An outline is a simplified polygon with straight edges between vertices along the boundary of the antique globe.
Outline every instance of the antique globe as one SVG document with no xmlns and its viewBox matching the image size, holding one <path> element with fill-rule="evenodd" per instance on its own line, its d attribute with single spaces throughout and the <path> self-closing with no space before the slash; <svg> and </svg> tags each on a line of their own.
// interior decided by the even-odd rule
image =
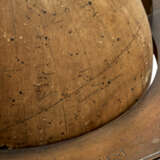
<svg viewBox="0 0 160 160">
<path fill-rule="evenodd" d="M 114 119 L 124 112 L 138 100 L 148 86 L 152 69 L 152 59 L 153 53 L 151 32 L 145 11 L 140 0 L 113 0 L 56 0 L 1 0 L 0 3 L 0 94 L 0 146 L 11 148 L 32 147 L 49 144 L 79 136 L 95 129 Z"/>
</svg>

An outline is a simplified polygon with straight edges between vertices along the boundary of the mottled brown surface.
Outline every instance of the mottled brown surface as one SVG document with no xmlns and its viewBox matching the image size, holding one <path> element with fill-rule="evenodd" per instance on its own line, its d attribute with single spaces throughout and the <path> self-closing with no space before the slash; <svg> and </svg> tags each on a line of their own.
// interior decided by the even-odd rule
<svg viewBox="0 0 160 160">
<path fill-rule="evenodd" d="M 106 123 L 116 117 L 123 112 L 140 97 L 146 87 L 151 73 L 152 57 L 152 46 L 150 30 L 145 13 L 139 0 L 91 0 L 93 1 L 82 0 L 0 0 L 0 100 L 0 146 L 18 147 L 35 146 L 52 143 L 80 135 L 96 128 Z"/>
</svg>

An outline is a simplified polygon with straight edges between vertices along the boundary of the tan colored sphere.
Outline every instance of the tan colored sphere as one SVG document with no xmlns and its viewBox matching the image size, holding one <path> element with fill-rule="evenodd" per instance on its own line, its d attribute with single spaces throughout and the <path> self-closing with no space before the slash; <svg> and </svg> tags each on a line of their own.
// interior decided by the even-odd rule
<svg viewBox="0 0 160 160">
<path fill-rule="evenodd" d="M 77 136 L 92 130 L 104 124 L 118 116 L 134 103 L 142 94 L 149 81 L 152 67 L 152 40 L 148 21 L 140 0 L 113 0 L 94 0 L 90 1 L 84 0 L 0 0 L 0 106 L 0 146 L 7 146 L 12 148 L 34 146 L 52 143 Z"/>
</svg>

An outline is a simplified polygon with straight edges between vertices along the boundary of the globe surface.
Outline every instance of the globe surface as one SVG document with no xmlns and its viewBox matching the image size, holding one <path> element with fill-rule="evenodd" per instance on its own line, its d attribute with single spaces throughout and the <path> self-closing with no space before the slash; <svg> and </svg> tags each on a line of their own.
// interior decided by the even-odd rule
<svg viewBox="0 0 160 160">
<path fill-rule="evenodd" d="M 152 40 L 149 25 L 141 1 L 137 0 L 127 1 L 129 0 L 94 0 L 90 1 L 84 0 L 0 0 L 0 98 L 0 146 L 6 146 L 12 148 L 36 146 L 48 144 L 78 136 L 103 125 L 115 118 L 127 109 L 141 96 L 148 84 L 150 77 L 152 65 Z"/>
</svg>

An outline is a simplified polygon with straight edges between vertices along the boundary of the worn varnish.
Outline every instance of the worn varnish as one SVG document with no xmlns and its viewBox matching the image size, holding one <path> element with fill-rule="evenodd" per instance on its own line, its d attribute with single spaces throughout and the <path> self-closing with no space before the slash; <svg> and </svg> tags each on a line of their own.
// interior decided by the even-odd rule
<svg viewBox="0 0 160 160">
<path fill-rule="evenodd" d="M 77 0 L 1 0 L 0 3 L 0 94 L 0 146 L 6 146 L 10 148 L 36 146 L 48 144 L 77 136 L 99 127 L 118 116 L 134 103 L 141 95 L 149 82 L 152 65 L 152 43 L 150 29 L 140 0 L 135 0 L 101 0 L 97 1 Z"/>
</svg>

